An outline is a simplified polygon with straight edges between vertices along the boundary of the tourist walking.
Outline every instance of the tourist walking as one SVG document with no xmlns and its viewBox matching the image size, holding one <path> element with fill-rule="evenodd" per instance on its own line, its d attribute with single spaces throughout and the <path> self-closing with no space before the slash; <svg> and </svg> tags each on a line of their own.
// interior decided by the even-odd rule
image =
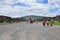
<svg viewBox="0 0 60 40">
<path fill-rule="evenodd" d="M 46 22 L 46 20 L 43 20 L 42 23 L 45 28 Z"/>
<path fill-rule="evenodd" d="M 50 21 L 47 20 L 47 26 L 49 26 Z"/>
</svg>

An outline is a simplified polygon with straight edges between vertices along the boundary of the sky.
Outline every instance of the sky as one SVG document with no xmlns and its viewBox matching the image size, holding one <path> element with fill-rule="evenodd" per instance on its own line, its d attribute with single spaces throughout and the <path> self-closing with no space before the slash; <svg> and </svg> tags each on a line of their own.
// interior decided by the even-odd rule
<svg viewBox="0 0 60 40">
<path fill-rule="evenodd" d="M 40 16 L 53 17 L 57 15 L 60 15 L 60 0 L 0 0 L 0 15 L 3 15 L 13 17 L 13 18 L 26 16 L 29 15 L 35 15 Z"/>
</svg>

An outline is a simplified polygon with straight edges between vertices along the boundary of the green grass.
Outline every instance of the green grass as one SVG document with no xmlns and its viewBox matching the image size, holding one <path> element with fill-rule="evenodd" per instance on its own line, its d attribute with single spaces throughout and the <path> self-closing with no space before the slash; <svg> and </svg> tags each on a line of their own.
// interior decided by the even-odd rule
<svg viewBox="0 0 60 40">
<path fill-rule="evenodd" d="M 2 22 L 4 23 L 0 23 L 0 25 L 9 24 L 11 23 Z"/>
<path fill-rule="evenodd" d="M 0 25 L 10 24 L 9 22 L 2 22 L 4 23 L 0 23 Z M 11 22 L 11 24 L 12 24 L 19 23 L 23 21 L 18 21 L 20 22 Z"/>
<path fill-rule="evenodd" d="M 10 24 L 10 23 L 4 22 L 2 23 L 0 23 L 0 25 Z M 11 24 L 14 23 L 16 22 L 12 22 Z"/>
<path fill-rule="evenodd" d="M 56 25 L 60 25 L 60 22 L 56 21 L 58 22 L 55 22 Z"/>
</svg>

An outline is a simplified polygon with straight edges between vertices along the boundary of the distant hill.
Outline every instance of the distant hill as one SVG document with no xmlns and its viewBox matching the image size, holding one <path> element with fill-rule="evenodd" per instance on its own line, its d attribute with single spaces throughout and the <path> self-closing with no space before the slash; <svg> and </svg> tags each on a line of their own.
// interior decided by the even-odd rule
<svg viewBox="0 0 60 40">
<path fill-rule="evenodd" d="M 35 19 L 41 20 L 51 18 L 55 18 L 55 20 L 57 16 L 58 18 L 56 19 L 60 20 L 60 15 L 58 15 L 55 17 L 47 17 L 41 16 L 31 15 L 20 17 L 16 18 L 12 18 L 8 16 L 6 16 L 0 15 L 0 22 L 3 21 L 3 22 L 7 21 L 11 21 L 12 23 L 12 21 L 16 22 L 17 21 L 23 21 L 29 19 L 31 17 Z"/>
<path fill-rule="evenodd" d="M 60 15 L 55 16 L 58 17 L 56 16 L 60 17 Z"/>
<path fill-rule="evenodd" d="M 35 19 L 41 19 L 45 17 L 41 16 L 30 15 L 28 16 L 24 16 L 20 18 L 26 19 L 31 17 Z"/>
<path fill-rule="evenodd" d="M 11 21 L 11 17 L 0 15 L 0 22 L 10 22 Z"/>
</svg>

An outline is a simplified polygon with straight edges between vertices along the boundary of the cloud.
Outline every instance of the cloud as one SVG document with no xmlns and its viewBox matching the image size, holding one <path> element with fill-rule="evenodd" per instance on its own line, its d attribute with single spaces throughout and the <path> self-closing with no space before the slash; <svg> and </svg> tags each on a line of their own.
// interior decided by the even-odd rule
<svg viewBox="0 0 60 40">
<path fill-rule="evenodd" d="M 18 2 L 16 3 L 15 3 L 12 5 L 13 7 L 16 6 L 28 7 L 30 7 L 30 6 L 24 3 Z"/>
<path fill-rule="evenodd" d="M 0 15 L 4 15 L 8 13 L 9 13 L 12 8 L 10 6 L 6 5 L 2 5 L 0 8 Z"/>
<path fill-rule="evenodd" d="M 54 13 L 58 11 L 60 9 L 58 8 L 50 8 L 49 11 L 50 13 Z"/>
<path fill-rule="evenodd" d="M 20 17 L 28 15 L 33 15 L 44 16 L 48 16 L 52 17 L 53 16 L 60 15 L 59 13 L 60 11 L 60 0 L 41 0 L 43 1 L 39 0 L 38 1 L 40 2 L 37 2 L 37 0 L 0 0 L 0 15 L 5 15 L 13 17 Z"/>
</svg>

